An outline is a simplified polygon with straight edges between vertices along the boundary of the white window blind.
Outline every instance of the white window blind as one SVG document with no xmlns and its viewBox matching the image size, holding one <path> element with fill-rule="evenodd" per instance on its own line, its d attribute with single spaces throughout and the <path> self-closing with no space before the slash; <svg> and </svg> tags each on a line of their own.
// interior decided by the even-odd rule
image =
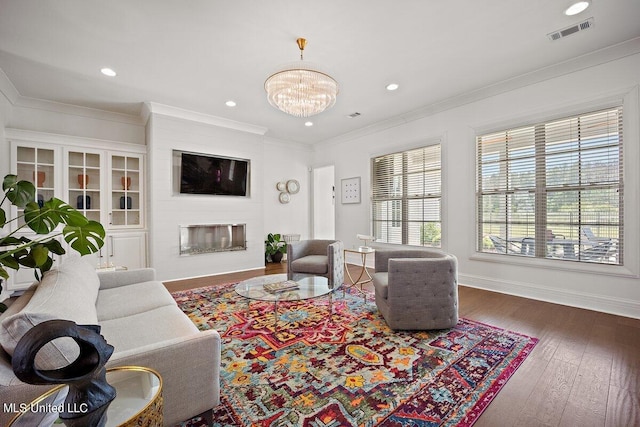
<svg viewBox="0 0 640 427">
<path fill-rule="evenodd" d="M 372 211 L 373 233 L 377 241 L 391 243 L 437 247 L 441 247 L 441 148 L 440 143 L 416 149 L 380 156 L 372 159 Z"/>
<path fill-rule="evenodd" d="M 622 106 L 523 127 L 477 136 L 477 204 L 478 250 L 482 252 L 495 252 L 508 255 L 553 258 L 567 260 L 621 265 L 623 260 L 623 161 Z"/>
</svg>

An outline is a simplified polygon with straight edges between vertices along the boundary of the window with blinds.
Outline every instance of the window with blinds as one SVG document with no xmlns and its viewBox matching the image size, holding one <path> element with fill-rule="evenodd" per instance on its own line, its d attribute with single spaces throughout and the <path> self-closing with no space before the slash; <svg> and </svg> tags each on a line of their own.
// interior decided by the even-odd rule
<svg viewBox="0 0 640 427">
<path fill-rule="evenodd" d="M 619 265 L 623 264 L 623 159 L 622 106 L 523 127 L 477 136 L 477 199 L 478 251 L 501 254 Z"/>
<path fill-rule="evenodd" d="M 422 246 L 441 247 L 441 150 L 440 143 L 412 150 L 380 156 L 372 159 L 372 211 L 373 233 L 377 242 L 382 242 Z"/>
</svg>

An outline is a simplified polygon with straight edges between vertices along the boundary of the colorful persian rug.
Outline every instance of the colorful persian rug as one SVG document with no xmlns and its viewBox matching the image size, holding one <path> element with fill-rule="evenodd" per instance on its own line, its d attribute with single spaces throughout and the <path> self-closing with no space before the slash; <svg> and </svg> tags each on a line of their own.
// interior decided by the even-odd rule
<svg viewBox="0 0 640 427">
<path fill-rule="evenodd" d="M 339 291 L 332 296 L 312 300 L 278 304 L 279 322 L 276 330 L 272 303 L 246 300 L 235 293 L 233 284 L 173 293 L 174 297 L 180 307 L 201 330 L 216 329 L 222 338 L 221 383 L 222 403 L 214 411 L 215 426 L 298 426 L 321 427 L 356 426 L 471 426 L 535 346 L 537 339 L 462 318 L 456 327 L 443 331 L 395 332 L 389 329 L 370 297 L 366 303 L 360 294 Z M 194 418 L 181 426 L 200 426 L 201 421 Z"/>
</svg>

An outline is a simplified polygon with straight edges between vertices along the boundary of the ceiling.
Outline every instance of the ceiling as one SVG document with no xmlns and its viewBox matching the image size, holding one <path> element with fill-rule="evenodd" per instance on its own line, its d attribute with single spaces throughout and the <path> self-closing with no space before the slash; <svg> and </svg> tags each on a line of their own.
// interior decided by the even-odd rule
<svg viewBox="0 0 640 427">
<path fill-rule="evenodd" d="M 640 36 L 640 0 L 593 0 L 588 10 L 570 18 L 563 13 L 570 0 L 460 0 L 456 1 L 406 0 L 399 2 L 376 0 L 325 1 L 293 0 L 135 0 L 0 0 L 0 66 L 21 96 L 140 116 L 144 101 L 157 103 L 268 128 L 266 136 L 310 144 L 328 140 L 470 93 Z M 305 119 L 289 116 L 268 105 L 263 81 L 281 65 L 300 59 L 295 41 L 299 36 L 307 39 L 304 60 L 318 64 L 336 79 L 341 87 L 335 107 L 311 118 L 315 126 L 304 127 Z M 553 42 L 546 35 L 590 18 L 594 18 L 594 27 Z M 109 66 L 119 73 L 115 78 L 105 77 L 98 70 Z M 392 93 L 384 88 L 391 81 L 401 86 Z M 226 100 L 235 100 L 237 107 L 225 107 Z M 361 114 L 358 118 L 346 118 L 355 111 Z"/>
</svg>

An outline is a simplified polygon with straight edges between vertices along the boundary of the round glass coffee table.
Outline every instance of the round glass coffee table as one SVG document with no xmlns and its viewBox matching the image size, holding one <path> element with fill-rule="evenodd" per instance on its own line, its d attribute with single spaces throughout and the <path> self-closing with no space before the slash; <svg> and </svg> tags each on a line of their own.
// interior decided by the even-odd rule
<svg viewBox="0 0 640 427">
<path fill-rule="evenodd" d="M 278 321 L 278 302 L 289 302 L 313 299 L 325 296 L 329 296 L 329 301 L 330 317 L 333 312 L 332 308 L 334 287 L 330 287 L 326 277 L 316 276 L 309 276 L 293 281 L 288 281 L 285 274 L 276 274 L 257 277 L 243 281 L 237 284 L 235 290 L 239 295 L 247 299 L 248 310 L 249 309 L 251 300 L 268 301 L 274 303 L 274 329 L 277 333 Z M 293 285 L 295 282 L 296 288 L 282 291 L 268 291 L 269 285 L 280 284 L 289 284 Z"/>
<path fill-rule="evenodd" d="M 116 389 L 116 398 L 109 404 L 106 414 L 106 422 L 105 427 L 114 426 L 136 426 L 161 427 L 163 423 L 163 412 L 162 379 L 156 371 L 149 368 L 133 366 L 109 368 L 106 374 L 107 382 Z M 65 426 L 59 417 L 59 412 L 65 409 L 65 399 L 68 391 L 68 386 L 60 385 L 47 392 L 27 405 L 15 407 L 19 414 L 9 423 L 9 427 L 58 426 Z M 83 407 L 81 403 L 76 407 L 66 408 L 70 412 L 82 413 Z"/>
</svg>

